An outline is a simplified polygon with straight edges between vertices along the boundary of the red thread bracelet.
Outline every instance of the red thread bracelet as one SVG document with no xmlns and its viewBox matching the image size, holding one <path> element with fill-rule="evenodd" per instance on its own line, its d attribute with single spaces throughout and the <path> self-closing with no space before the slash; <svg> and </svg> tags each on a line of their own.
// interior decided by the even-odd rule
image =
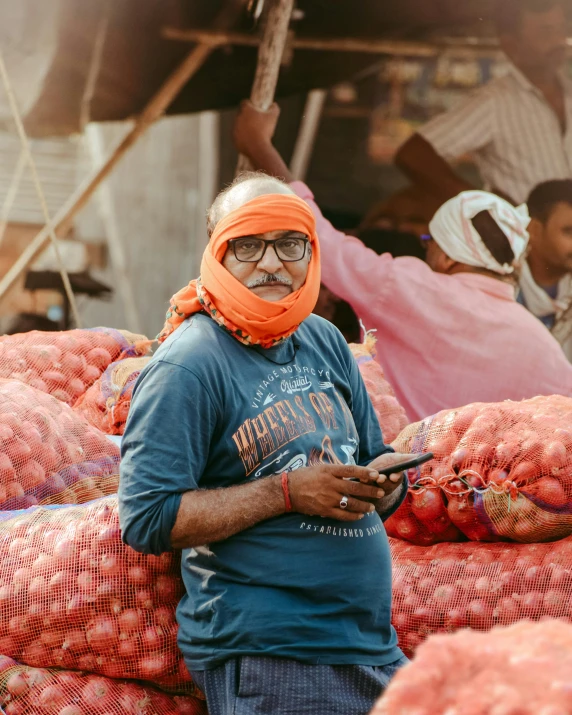
<svg viewBox="0 0 572 715">
<path fill-rule="evenodd" d="M 292 505 L 290 497 L 289 489 L 288 472 L 283 472 L 281 476 L 281 484 L 285 502 L 286 512 L 292 512 Z"/>
</svg>

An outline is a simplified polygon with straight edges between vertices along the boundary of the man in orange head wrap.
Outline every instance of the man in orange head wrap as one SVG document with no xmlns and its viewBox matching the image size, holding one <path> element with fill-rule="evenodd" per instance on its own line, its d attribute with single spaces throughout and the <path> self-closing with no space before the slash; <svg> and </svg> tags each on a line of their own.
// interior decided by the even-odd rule
<svg viewBox="0 0 572 715">
<path fill-rule="evenodd" d="M 319 250 L 314 219 L 306 204 L 281 182 L 272 182 L 265 176 L 255 174 L 249 184 L 244 180 L 220 195 L 210 211 L 211 237 L 202 259 L 200 279 L 192 282 L 173 297 L 164 328 L 158 339 L 162 342 L 190 315 L 205 309 L 212 318 L 245 344 L 269 347 L 287 339 L 311 313 L 317 301 L 320 282 Z M 274 193 L 257 195 L 264 188 L 271 188 Z M 273 242 L 274 250 L 263 250 Z M 220 212 L 226 213 L 219 221 Z"/>
<path fill-rule="evenodd" d="M 396 511 L 407 490 L 402 476 L 380 477 L 377 470 L 403 461 L 386 446 L 355 361 L 337 328 L 312 313 L 319 292 L 319 248 L 312 211 L 284 183 L 261 174 L 243 176 L 217 198 L 208 215 L 209 242 L 203 257 L 200 277 L 173 296 L 157 354 L 141 375 L 135 389 L 123 443 L 119 503 L 123 539 L 138 551 L 159 554 L 172 548 L 183 548 L 182 573 L 187 592 L 178 609 L 179 643 L 193 677 L 206 694 L 210 715 L 279 713 L 360 715 L 367 712 L 403 659 L 391 623 L 391 569 L 388 545 L 382 521 Z"/>
</svg>

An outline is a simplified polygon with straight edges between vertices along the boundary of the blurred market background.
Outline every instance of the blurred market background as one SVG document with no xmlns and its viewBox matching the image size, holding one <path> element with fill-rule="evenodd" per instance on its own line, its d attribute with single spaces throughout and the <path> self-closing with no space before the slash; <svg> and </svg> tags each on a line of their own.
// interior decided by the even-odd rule
<svg viewBox="0 0 572 715">
<path fill-rule="evenodd" d="M 51 217 L 64 216 L 57 232 L 84 326 L 123 327 L 152 336 L 158 332 L 171 292 L 197 275 L 206 238 L 205 212 L 218 190 L 233 179 L 237 158 L 229 135 L 237 104 L 249 95 L 256 64 L 263 0 L 21 0 L 0 5 L 0 43 L 7 73 L 26 129 Z M 489 0 L 402 0 L 398 3 L 375 0 L 296 0 L 276 94 L 282 111 L 275 144 L 312 188 L 323 211 L 337 227 L 356 232 L 375 250 L 400 250 L 404 235 L 419 235 L 434 209 L 411 189 L 392 161 L 397 147 L 423 123 L 507 68 L 495 42 Z M 6 91 L 0 88 L 0 322 L 1 332 L 74 327 L 53 248 L 39 253 L 15 276 L 14 267 L 46 223 L 32 174 L 24 156 Z M 182 67 L 188 77 L 164 113 L 155 111 Z M 93 196 L 86 186 L 110 156 L 112 168 Z M 460 167 L 464 175 L 478 183 L 476 170 L 467 156 Z"/>
</svg>

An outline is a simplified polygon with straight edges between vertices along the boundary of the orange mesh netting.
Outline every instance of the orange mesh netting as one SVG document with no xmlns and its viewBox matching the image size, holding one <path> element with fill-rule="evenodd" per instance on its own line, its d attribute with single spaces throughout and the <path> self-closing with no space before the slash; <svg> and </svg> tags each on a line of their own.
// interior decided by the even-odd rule
<svg viewBox="0 0 572 715">
<path fill-rule="evenodd" d="M 551 544 L 477 543 L 443 543 L 428 547 L 415 546 L 399 540 L 390 539 L 393 564 L 393 607 L 392 622 L 398 634 L 401 648 L 410 656 L 419 644 L 432 633 L 449 632 L 468 627 L 477 630 L 489 630 L 496 625 L 508 625 L 523 619 L 537 620 L 545 616 L 572 619 L 572 537 Z"/>
<path fill-rule="evenodd" d="M 356 360 L 381 428 L 385 443 L 393 441 L 408 423 L 405 411 L 399 403 L 391 386 L 385 377 L 382 367 L 375 359 L 375 339 L 371 333 L 367 333 L 364 344 L 350 344 L 349 346 Z"/>
<path fill-rule="evenodd" d="M 92 385 L 112 362 L 121 358 L 146 355 L 152 342 L 143 336 L 108 328 L 96 328 L 58 332 L 46 332 L 36 331 L 0 337 L 0 378 L 17 379 L 54 396 L 70 405 Z"/>
<path fill-rule="evenodd" d="M 5 656 L 0 656 L 0 711 L 8 715 L 93 715 L 208 715 L 204 701 L 191 696 L 170 696 L 148 685 L 124 680 L 114 680 L 91 674 L 24 666 Z"/>
<path fill-rule="evenodd" d="M 558 396 L 533 398 L 527 401 L 486 404 L 478 403 L 454 410 L 446 410 L 406 428 L 391 445 L 399 452 L 433 452 L 436 459 L 409 473 L 410 495 L 405 504 L 387 521 L 388 534 L 422 544 L 454 539 L 451 524 L 471 540 L 491 541 L 510 540 L 526 543 L 556 540 L 572 534 L 572 398 Z"/>
<path fill-rule="evenodd" d="M 117 492 L 119 468 L 119 449 L 108 438 L 65 404 L 55 398 L 19 381 L 0 379 L 0 510 L 22 509 L 35 504 L 72 503 L 83 502 Z"/>
<path fill-rule="evenodd" d="M 428 546 L 436 543 L 465 541 L 466 537 L 452 522 L 447 509 L 447 498 L 441 490 L 430 488 L 410 488 L 405 500 L 396 512 L 385 523 L 386 533 L 390 536 L 408 541 L 414 544 Z"/>
<path fill-rule="evenodd" d="M 433 637 L 421 646 L 414 660 L 396 674 L 385 693 L 369 715 L 569 715 L 572 711 L 572 688 L 570 678 L 572 670 L 572 626 L 555 620 L 540 623 L 523 622 L 506 628 L 497 628 L 487 634 L 464 631 L 454 635 Z"/>
<path fill-rule="evenodd" d="M 150 356 L 140 358 L 129 358 L 112 363 L 95 383 L 77 401 L 74 406 L 74 410 L 82 414 L 90 423 L 106 433 L 114 435 L 123 435 L 131 403 L 132 392 L 140 373 L 150 360 Z"/>
<path fill-rule="evenodd" d="M 17 512 L 0 512 L 0 652 L 25 664 L 40 667 L 62 667 L 87 671 L 115 678 L 123 677 L 145 680 L 172 691 L 193 692 L 193 686 L 176 641 L 177 628 L 175 611 L 184 589 L 180 575 L 180 556 L 169 552 L 159 557 L 139 554 L 122 543 L 118 518 L 116 497 L 108 497 L 85 505 L 37 507 Z"/>
</svg>

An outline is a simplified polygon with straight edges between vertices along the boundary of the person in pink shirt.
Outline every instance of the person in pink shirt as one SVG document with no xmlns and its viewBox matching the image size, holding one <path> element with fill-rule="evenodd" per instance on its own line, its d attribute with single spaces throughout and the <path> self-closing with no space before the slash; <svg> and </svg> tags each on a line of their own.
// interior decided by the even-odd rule
<svg viewBox="0 0 572 715">
<path fill-rule="evenodd" d="M 526 249 L 528 218 L 519 210 L 494 195 L 476 191 L 466 192 L 451 200 L 438 211 L 430 225 L 431 235 L 426 242 L 427 263 L 412 257 L 393 258 L 388 254 L 378 255 L 357 239 L 337 231 L 322 215 L 308 186 L 294 180 L 271 140 L 280 110 L 275 106 L 267 113 L 259 112 L 247 101 L 242 107 L 235 124 L 234 137 L 238 151 L 248 156 L 254 168 L 289 181 L 294 191 L 309 204 L 315 216 L 322 249 L 322 283 L 352 306 L 367 330 L 377 330 L 377 357 L 410 419 L 416 421 L 444 409 L 458 407 L 468 403 L 526 399 L 538 395 L 562 394 L 572 397 L 572 368 L 561 348 L 542 323 L 516 302 L 516 268 Z"/>
</svg>

